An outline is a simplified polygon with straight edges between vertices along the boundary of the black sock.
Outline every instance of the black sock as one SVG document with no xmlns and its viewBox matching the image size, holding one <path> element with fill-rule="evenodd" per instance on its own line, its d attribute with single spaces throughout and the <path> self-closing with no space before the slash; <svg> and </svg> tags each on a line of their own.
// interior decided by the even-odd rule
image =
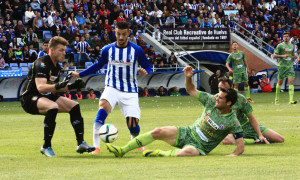
<svg viewBox="0 0 300 180">
<path fill-rule="evenodd" d="M 84 134 L 84 126 L 83 119 L 81 115 L 80 108 L 79 104 L 77 104 L 77 105 L 73 107 L 69 113 L 70 115 L 70 120 L 75 132 L 78 145 L 82 143 Z"/>
<path fill-rule="evenodd" d="M 49 110 L 48 110 L 45 116 L 44 123 L 44 141 L 45 141 L 43 146 L 44 148 L 51 147 L 51 140 L 53 136 L 56 124 L 55 120 L 58 112 L 58 109 L 51 109 Z"/>
</svg>

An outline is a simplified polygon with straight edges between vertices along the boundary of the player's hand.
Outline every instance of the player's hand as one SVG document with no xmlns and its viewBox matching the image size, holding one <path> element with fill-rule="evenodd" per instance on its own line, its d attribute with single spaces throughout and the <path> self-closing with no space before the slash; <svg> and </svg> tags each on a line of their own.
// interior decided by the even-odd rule
<svg viewBox="0 0 300 180">
<path fill-rule="evenodd" d="M 148 72 L 143 68 L 139 68 L 138 71 L 140 76 L 144 77 L 148 75 Z"/>
<path fill-rule="evenodd" d="M 185 76 L 188 77 L 192 77 L 193 75 L 193 70 L 192 72 L 193 68 L 190 66 L 188 66 L 184 68 L 183 71 L 185 72 Z"/>
<path fill-rule="evenodd" d="M 82 79 L 78 78 L 80 79 L 75 79 L 77 80 L 73 83 L 68 85 L 68 88 L 69 90 L 74 89 L 81 89 L 85 87 L 85 83 Z"/>
<path fill-rule="evenodd" d="M 76 78 L 80 78 L 79 73 L 75 72 L 72 71 L 71 74 L 72 72 L 72 76 Z"/>
<path fill-rule="evenodd" d="M 231 68 L 229 71 L 229 74 L 233 74 L 233 70 Z"/>
<path fill-rule="evenodd" d="M 260 141 L 265 143 L 266 144 L 270 144 L 268 140 L 263 136 L 259 136 Z"/>
<path fill-rule="evenodd" d="M 66 87 L 72 77 L 72 72 L 69 72 L 67 76 L 63 79 L 63 81 L 58 83 L 55 85 L 55 89 L 58 90 Z"/>
</svg>

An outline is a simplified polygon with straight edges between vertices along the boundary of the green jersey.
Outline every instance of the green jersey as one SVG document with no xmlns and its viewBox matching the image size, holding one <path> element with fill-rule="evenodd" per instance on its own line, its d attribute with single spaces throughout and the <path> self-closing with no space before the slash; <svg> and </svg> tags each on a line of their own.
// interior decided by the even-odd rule
<svg viewBox="0 0 300 180">
<path fill-rule="evenodd" d="M 219 114 L 218 110 L 215 106 L 216 100 L 216 96 L 200 91 L 198 94 L 198 99 L 204 106 L 204 110 L 200 118 L 199 117 L 191 127 L 192 133 L 199 141 L 202 145 L 203 149 L 202 150 L 206 153 L 208 153 L 216 147 L 228 134 L 233 133 L 233 134 L 242 132 L 242 129 L 236 115 L 233 111 L 227 114 Z"/>
<path fill-rule="evenodd" d="M 293 57 L 295 53 L 294 50 L 294 45 L 290 43 L 288 44 L 287 44 L 283 42 L 279 44 L 278 44 L 275 50 L 273 51 L 277 54 L 280 55 L 286 55 L 286 54 L 290 56 L 286 58 L 279 58 L 278 66 L 281 67 L 293 67 L 294 59 Z"/>
<path fill-rule="evenodd" d="M 232 65 L 233 73 L 242 73 L 246 72 L 245 59 L 245 55 L 242 51 L 238 51 L 238 53 L 236 53 L 232 52 L 228 57 L 226 61 L 228 63 L 230 63 L 231 61 Z"/>
</svg>

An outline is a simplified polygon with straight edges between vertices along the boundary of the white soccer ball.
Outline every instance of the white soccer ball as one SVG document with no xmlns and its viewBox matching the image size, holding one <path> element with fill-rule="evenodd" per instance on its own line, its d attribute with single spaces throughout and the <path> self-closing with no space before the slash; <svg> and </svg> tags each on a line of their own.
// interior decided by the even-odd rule
<svg viewBox="0 0 300 180">
<path fill-rule="evenodd" d="M 100 127 L 99 131 L 99 135 L 101 140 L 106 143 L 111 143 L 115 141 L 117 139 L 118 135 L 118 129 L 112 124 L 104 124 L 104 125 Z"/>
</svg>

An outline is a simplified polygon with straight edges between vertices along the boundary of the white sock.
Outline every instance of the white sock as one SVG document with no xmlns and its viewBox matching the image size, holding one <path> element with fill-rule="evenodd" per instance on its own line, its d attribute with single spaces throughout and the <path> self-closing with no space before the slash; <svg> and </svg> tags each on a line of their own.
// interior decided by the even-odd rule
<svg viewBox="0 0 300 180">
<path fill-rule="evenodd" d="M 99 130 L 102 125 L 103 124 L 98 123 L 94 123 L 93 128 L 93 146 L 100 149 L 100 136 L 98 134 Z"/>
</svg>

